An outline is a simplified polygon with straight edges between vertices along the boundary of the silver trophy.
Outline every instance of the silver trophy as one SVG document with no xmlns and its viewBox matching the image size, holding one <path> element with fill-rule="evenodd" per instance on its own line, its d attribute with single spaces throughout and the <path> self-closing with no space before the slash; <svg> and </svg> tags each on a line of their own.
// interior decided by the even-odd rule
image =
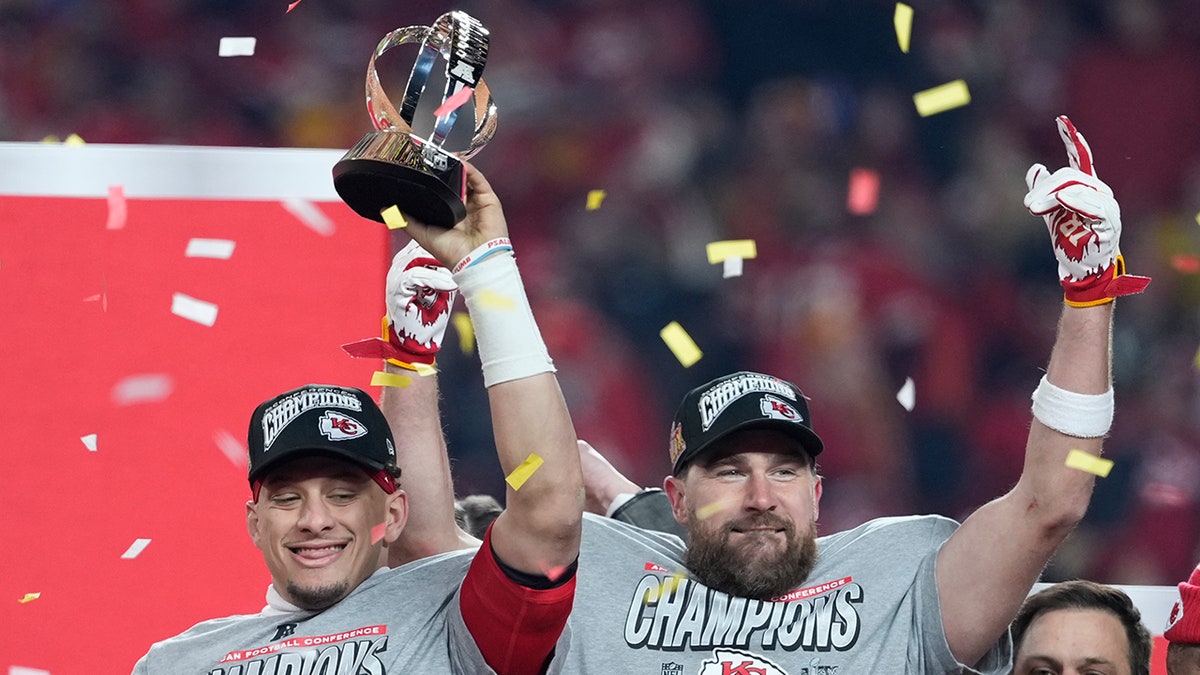
<svg viewBox="0 0 1200 675">
<path fill-rule="evenodd" d="M 340 196 L 358 215 L 384 223 L 381 212 L 393 206 L 409 216 L 429 225 L 451 228 L 466 216 L 464 159 L 472 157 L 494 136 L 498 113 L 482 76 L 488 52 L 488 32 L 479 21 L 461 11 L 444 13 L 432 26 L 413 26 L 397 29 L 382 38 L 368 64 L 366 83 L 366 105 L 376 130 L 366 134 L 333 168 L 334 187 Z M 401 108 L 398 112 L 383 90 L 376 69 L 376 59 L 396 45 L 420 42 L 420 53 L 412 69 Z M 439 56 L 446 61 L 445 88 L 429 138 L 418 137 L 413 130 L 413 119 L 431 71 Z M 456 120 L 460 106 L 454 104 L 468 87 L 474 113 L 474 132 L 467 149 L 455 152 L 442 148 Z"/>
</svg>

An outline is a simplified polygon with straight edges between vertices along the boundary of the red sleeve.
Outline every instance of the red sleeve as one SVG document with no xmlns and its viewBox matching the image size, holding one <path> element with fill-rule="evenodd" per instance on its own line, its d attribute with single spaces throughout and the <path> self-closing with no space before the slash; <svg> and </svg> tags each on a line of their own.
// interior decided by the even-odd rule
<svg viewBox="0 0 1200 675">
<path fill-rule="evenodd" d="M 572 607 L 576 581 L 574 575 L 562 585 L 549 589 L 541 590 L 525 587 L 508 577 L 499 565 L 491 546 L 489 528 L 462 584 L 460 604 L 464 621 L 487 663 L 499 675 L 537 675 L 543 671 L 564 628 Z"/>
</svg>

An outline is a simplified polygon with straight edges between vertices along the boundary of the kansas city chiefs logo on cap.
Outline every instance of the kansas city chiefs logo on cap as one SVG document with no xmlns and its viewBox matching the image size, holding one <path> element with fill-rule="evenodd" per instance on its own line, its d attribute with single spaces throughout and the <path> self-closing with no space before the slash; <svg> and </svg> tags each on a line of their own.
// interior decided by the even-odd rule
<svg viewBox="0 0 1200 675">
<path fill-rule="evenodd" d="M 760 402 L 760 410 L 765 417 L 799 423 L 803 421 L 803 419 L 798 411 L 790 403 L 769 394 L 763 396 Z"/>
<path fill-rule="evenodd" d="M 329 409 L 319 420 L 318 425 L 320 432 L 332 441 L 341 441 L 360 437 L 368 434 L 365 426 L 353 418 Z"/>
</svg>

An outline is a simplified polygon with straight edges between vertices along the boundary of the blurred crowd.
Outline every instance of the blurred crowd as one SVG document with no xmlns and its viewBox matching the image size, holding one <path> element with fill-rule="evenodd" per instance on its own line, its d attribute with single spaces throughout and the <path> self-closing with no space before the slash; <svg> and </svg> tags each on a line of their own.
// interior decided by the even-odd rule
<svg viewBox="0 0 1200 675">
<path fill-rule="evenodd" d="M 667 427 L 685 390 L 736 368 L 770 372 L 801 385 L 828 450 L 820 457 L 827 482 L 820 526 L 831 532 L 883 514 L 940 513 L 959 518 L 1011 486 L 1020 473 L 1032 391 L 1048 356 L 1061 298 L 1044 224 L 1023 210 L 1024 172 L 1031 163 L 1066 164 L 1053 117 L 1067 113 L 1092 144 L 1100 174 L 1122 205 L 1125 253 L 1131 272 L 1155 278 L 1147 293 L 1119 301 L 1114 361 L 1118 413 L 1106 452 L 1117 464 L 1098 484 L 1089 515 L 1052 563 L 1046 581 L 1082 576 L 1107 583 L 1170 584 L 1187 577 L 1199 557 L 1200 442 L 1197 334 L 1200 256 L 1200 4 L 1186 0 L 1075 0 L 1071 2 L 916 0 L 911 52 L 898 49 L 890 2 L 821 0 L 465 0 L 453 5 L 425 0 L 304 0 L 288 13 L 286 0 L 0 0 L 0 141 L 30 141 L 76 133 L 89 142 L 347 148 L 370 128 L 362 94 L 366 63 L 377 41 L 392 28 L 429 23 L 448 9 L 465 9 L 491 29 L 491 52 L 485 74 L 501 111 L 497 137 L 475 158 L 501 194 L 532 301 L 580 433 L 636 482 L 657 486 L 667 469 Z M 445 415 L 459 494 L 502 493 L 479 371 L 473 359 L 449 347 L 440 358 Z M 923 119 L 914 111 L 912 93 L 961 77 L 972 91 L 970 105 Z M 730 279 L 705 259 L 706 242 L 753 238 L 759 253 Z M 854 216 L 846 208 L 848 176 L 857 167 L 879 172 L 878 209 Z M 705 354 L 685 370 L 657 335 L 669 321 L 679 321 Z M 219 58 L 216 45 L 225 36 L 256 36 L 254 57 Z M 398 97 L 415 48 L 382 74 Z M 895 396 L 910 377 L 917 393 L 911 412 Z M 606 191 L 600 209 L 585 208 L 592 190 Z"/>
</svg>

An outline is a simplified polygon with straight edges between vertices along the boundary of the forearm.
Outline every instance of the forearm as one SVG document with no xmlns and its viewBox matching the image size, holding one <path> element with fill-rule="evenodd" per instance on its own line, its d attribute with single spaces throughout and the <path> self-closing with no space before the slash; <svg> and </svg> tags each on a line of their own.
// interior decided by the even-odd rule
<svg viewBox="0 0 1200 675">
<path fill-rule="evenodd" d="M 1104 436 L 1080 437 L 1054 430 L 1035 417 L 1032 422 L 1026 452 L 1024 469 L 1017 488 L 1031 505 L 1032 515 L 1055 535 L 1064 536 L 1083 516 L 1089 502 L 1095 475 L 1065 466 L 1067 456 L 1073 449 L 1099 456 Z M 1046 380 L 1055 387 L 1075 394 L 1102 395 L 1111 391 L 1111 339 L 1114 302 L 1086 308 L 1064 307 L 1055 344 L 1047 367 Z"/>
<path fill-rule="evenodd" d="M 577 557 L 582 518 L 582 478 L 574 429 L 511 253 L 503 252 L 455 274 L 474 323 L 485 382 L 488 389 L 498 459 L 507 477 L 532 458 L 539 465 L 515 490 L 510 480 L 506 495 L 506 510 L 495 521 L 492 540 L 497 556 L 511 567 L 526 573 L 545 573 L 547 569 L 568 564 Z"/>
<path fill-rule="evenodd" d="M 407 521 L 398 541 L 389 548 L 389 565 L 394 567 L 426 556 L 472 546 L 475 540 L 461 532 L 454 519 L 454 489 L 444 439 L 438 403 L 439 393 L 436 375 L 421 376 L 414 372 L 388 363 L 385 367 L 387 372 L 411 378 L 408 387 L 385 387 L 381 396 L 380 406 L 391 426 L 396 445 L 397 463 L 401 470 L 400 485 L 408 495 L 409 508 Z"/>
</svg>

